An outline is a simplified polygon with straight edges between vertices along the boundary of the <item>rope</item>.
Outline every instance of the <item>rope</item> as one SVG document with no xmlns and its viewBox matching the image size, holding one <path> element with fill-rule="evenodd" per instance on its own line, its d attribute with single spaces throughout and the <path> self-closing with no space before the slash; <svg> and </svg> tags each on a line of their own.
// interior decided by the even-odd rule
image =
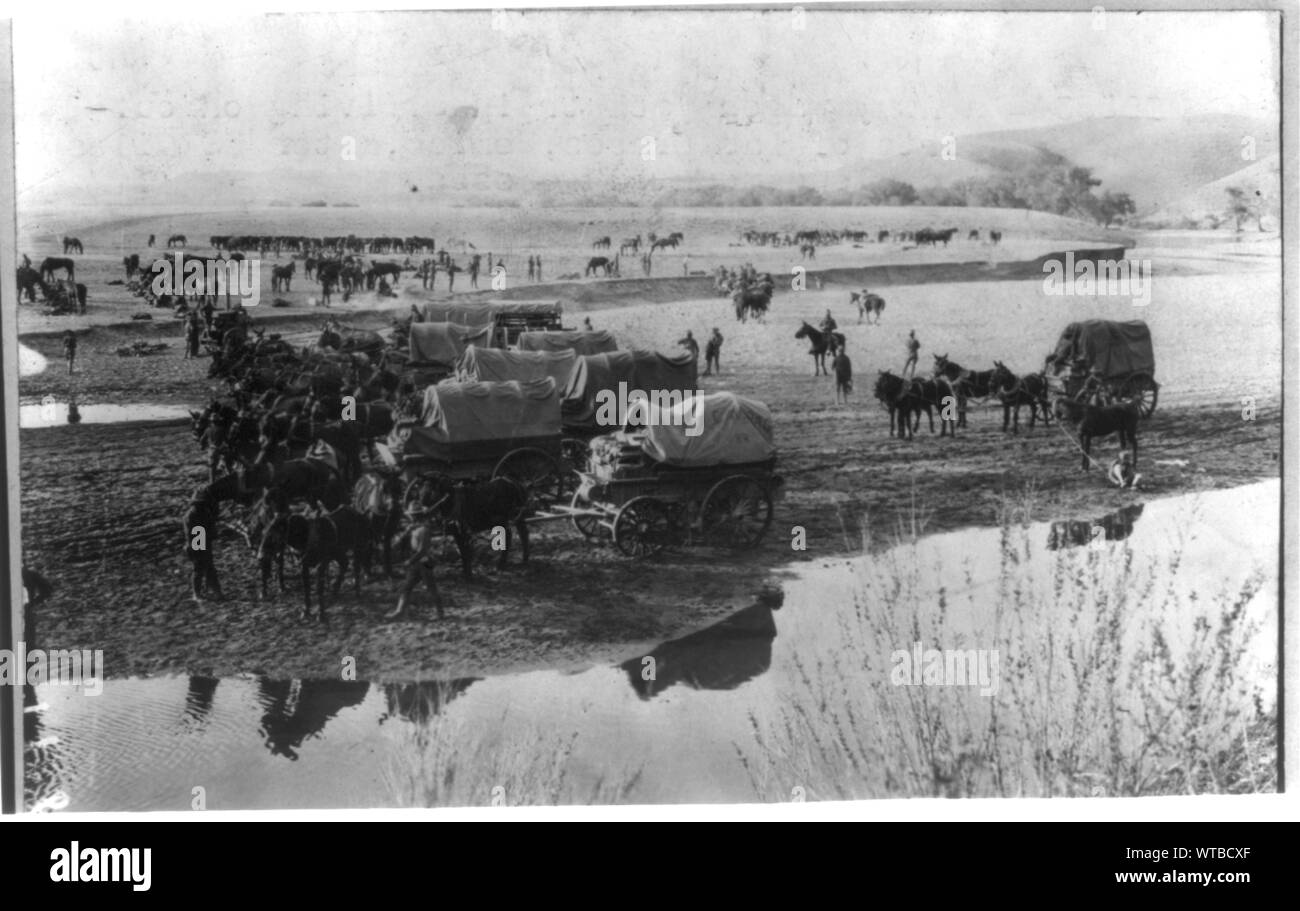
<svg viewBox="0 0 1300 911">
<path fill-rule="evenodd" d="M 1103 471 L 1108 471 L 1101 463 L 1092 458 L 1090 454 L 1083 450 L 1082 446 L 1075 437 L 1065 430 L 1064 423 L 1058 419 L 1056 423 L 1063 433 L 1088 460 L 1095 467 Z"/>
</svg>

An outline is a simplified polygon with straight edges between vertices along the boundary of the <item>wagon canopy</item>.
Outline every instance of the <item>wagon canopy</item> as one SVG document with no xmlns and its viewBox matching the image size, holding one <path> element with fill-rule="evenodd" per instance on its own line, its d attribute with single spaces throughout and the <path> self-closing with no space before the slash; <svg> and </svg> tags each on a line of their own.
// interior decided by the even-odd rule
<svg viewBox="0 0 1300 911">
<path fill-rule="evenodd" d="M 719 392 L 694 398 L 664 411 L 651 408 L 649 422 L 642 439 L 642 450 L 657 462 L 680 467 L 702 467 L 763 462 L 773 459 L 776 453 L 771 412 L 764 403 L 728 392 Z"/>
<path fill-rule="evenodd" d="M 579 355 L 591 355 L 617 351 L 617 346 L 612 334 L 604 330 L 591 331 L 563 330 L 561 331 L 543 331 L 523 332 L 518 336 L 517 347 L 522 351 L 548 351 L 573 350 Z"/>
<path fill-rule="evenodd" d="M 688 353 L 672 357 L 645 350 L 633 350 L 589 355 L 578 358 L 562 395 L 562 410 L 564 423 L 576 426 L 595 426 L 602 403 L 597 396 L 603 391 L 612 394 L 614 403 L 625 401 L 637 389 L 655 401 L 657 396 L 694 393 L 697 383 L 697 361 Z M 602 424 L 620 424 L 623 416 L 618 414 L 612 422 L 601 420 Z M 626 384 L 620 396 L 620 383 Z"/>
<path fill-rule="evenodd" d="M 459 304 L 430 302 L 423 306 L 422 312 L 424 323 L 453 323 L 474 329 L 480 329 L 493 323 L 496 315 L 488 304 Z"/>
<path fill-rule="evenodd" d="M 447 380 L 425 389 L 419 419 L 413 424 L 404 424 L 393 429 L 389 444 L 406 454 L 426 455 L 448 460 L 471 458 L 500 449 L 487 444 L 504 441 L 512 448 L 547 438 L 559 438 L 560 426 L 557 385 L 549 377 L 533 382 L 459 382 Z"/>
<path fill-rule="evenodd" d="M 1140 372 L 1154 375 L 1155 365 L 1150 329 L 1144 321 L 1122 321 L 1090 320 L 1069 324 L 1062 334 L 1054 354 L 1059 365 L 1081 357 L 1105 379 L 1116 379 Z"/>
<path fill-rule="evenodd" d="M 408 345 L 410 360 L 414 362 L 435 362 L 453 365 L 471 344 L 490 348 L 492 341 L 492 328 L 490 324 L 478 328 L 450 322 L 411 323 Z"/>
<path fill-rule="evenodd" d="M 578 359 L 577 355 L 571 350 L 551 352 L 545 351 L 529 352 L 480 347 L 472 344 L 462 356 L 457 364 L 457 378 L 463 381 L 479 381 L 502 382 L 510 381 L 529 382 L 548 377 L 554 380 L 558 390 L 565 388 Z"/>
</svg>

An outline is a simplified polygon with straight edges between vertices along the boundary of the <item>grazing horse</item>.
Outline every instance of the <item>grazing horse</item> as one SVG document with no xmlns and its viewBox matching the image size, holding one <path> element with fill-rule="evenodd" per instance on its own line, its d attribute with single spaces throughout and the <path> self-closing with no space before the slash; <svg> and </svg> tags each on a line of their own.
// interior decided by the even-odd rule
<svg viewBox="0 0 1300 911">
<path fill-rule="evenodd" d="M 521 542 L 523 563 L 529 560 L 529 535 L 526 521 L 529 493 L 524 486 L 509 478 L 500 477 L 485 481 L 454 481 L 443 476 L 436 476 L 425 481 L 419 492 L 420 505 L 431 510 L 443 527 L 444 532 L 454 538 L 461 557 L 463 573 L 466 579 L 472 578 L 473 543 L 475 534 L 499 528 L 504 530 L 505 539 L 499 562 L 502 566 L 506 565 L 511 540 L 510 527 L 514 525 Z"/>
<path fill-rule="evenodd" d="M 139 254 L 132 254 L 123 258 L 123 264 L 126 275 L 126 280 L 131 281 L 140 271 L 140 258 Z"/>
<path fill-rule="evenodd" d="M 185 247 L 187 244 L 187 239 L 185 235 L 181 234 L 173 234 L 168 239 L 166 245 L 168 249 L 175 247 Z"/>
<path fill-rule="evenodd" d="M 78 238 L 66 236 L 62 238 L 63 253 L 66 254 L 72 253 L 83 254 L 84 252 L 82 243 Z"/>
<path fill-rule="evenodd" d="M 860 292 L 851 292 L 849 305 L 857 307 L 859 314 L 859 322 L 862 323 L 865 317 L 868 324 L 872 323 L 870 316 L 874 314 L 875 318 L 875 324 L 879 324 L 886 303 L 884 299 L 864 289 Z"/>
<path fill-rule="evenodd" d="M 630 238 L 625 238 L 620 245 L 620 254 L 625 253 L 638 253 L 641 242 L 641 235 Z"/>
<path fill-rule="evenodd" d="M 597 239 L 591 245 L 592 249 L 610 249 L 612 244 L 611 238 L 608 235 Z"/>
<path fill-rule="evenodd" d="M 609 258 L 603 256 L 591 257 L 586 266 L 584 277 L 594 275 L 599 270 L 603 271 L 604 276 L 609 277 L 613 263 Z"/>
<path fill-rule="evenodd" d="M 1086 471 L 1090 466 L 1091 439 L 1117 435 L 1122 450 L 1131 447 L 1132 457 L 1131 464 L 1136 469 L 1138 449 L 1137 430 L 1139 414 L 1136 408 L 1130 403 L 1102 406 L 1096 406 L 1058 396 L 1054 401 L 1053 410 L 1058 420 L 1071 425 L 1079 439 L 1083 455 L 1082 470 Z"/>
<path fill-rule="evenodd" d="M 1014 412 L 1014 434 L 1019 432 L 1019 416 L 1021 407 L 1028 406 L 1030 410 L 1029 425 L 1031 429 L 1035 426 L 1038 413 L 1041 408 L 1045 424 L 1049 421 L 1050 411 L 1047 385 L 1044 373 L 1030 374 L 1018 377 L 1000 361 L 995 361 L 994 372 L 990 382 L 990 390 L 1002 402 L 1004 414 L 1003 431 L 1007 431 L 1011 417 Z"/>
<path fill-rule="evenodd" d="M 42 262 L 40 268 L 40 277 L 43 282 L 53 283 L 55 279 L 54 273 L 59 270 L 65 270 L 69 281 L 75 281 L 75 264 L 71 258 L 61 257 L 46 257 Z"/>
<path fill-rule="evenodd" d="M 826 367 L 825 357 L 829 353 L 833 356 L 838 350 L 842 349 L 845 343 L 845 337 L 842 333 L 834 332 L 823 332 L 803 320 L 801 327 L 795 334 L 796 339 L 809 338 L 810 346 L 809 353 L 814 359 L 815 376 L 823 374 L 830 376 Z"/>
<path fill-rule="evenodd" d="M 1003 235 L 1001 231 L 989 230 L 989 237 L 990 241 L 993 245 L 997 245 L 1001 240 Z"/>
<path fill-rule="evenodd" d="M 17 270 L 17 283 L 19 298 L 26 294 L 30 303 L 36 303 L 36 289 L 41 288 L 43 296 L 47 296 L 41 273 L 29 266 L 19 266 Z"/>
<path fill-rule="evenodd" d="M 288 292 L 290 289 L 290 284 L 295 271 L 295 262 L 292 261 L 285 265 L 280 265 L 272 267 L 272 292 L 281 291 Z"/>
<path fill-rule="evenodd" d="M 945 355 L 934 355 L 935 364 L 933 376 L 946 378 L 957 395 L 959 410 L 958 424 L 962 427 L 966 427 L 966 405 L 969 398 L 987 399 L 992 393 L 991 383 L 995 370 L 975 371 L 969 370 L 952 361 Z"/>
</svg>

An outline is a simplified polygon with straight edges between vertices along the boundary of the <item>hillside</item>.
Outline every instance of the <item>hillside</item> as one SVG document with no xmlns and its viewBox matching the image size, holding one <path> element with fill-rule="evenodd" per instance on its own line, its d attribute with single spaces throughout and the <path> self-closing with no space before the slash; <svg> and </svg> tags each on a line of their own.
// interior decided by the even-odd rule
<svg viewBox="0 0 1300 911">
<path fill-rule="evenodd" d="M 1182 196 L 1148 216 L 1145 220 L 1149 224 L 1175 226 L 1194 222 L 1199 225 L 1212 225 L 1215 218 L 1223 218 L 1228 201 L 1227 190 L 1230 186 L 1243 189 L 1249 197 L 1262 199 L 1265 229 L 1277 230 L 1280 213 L 1280 190 L 1281 186 L 1280 155 L 1273 154 L 1240 170 L 1214 181 L 1209 182 Z M 1248 219 L 1244 224 L 1255 227 L 1254 219 Z"/>
</svg>

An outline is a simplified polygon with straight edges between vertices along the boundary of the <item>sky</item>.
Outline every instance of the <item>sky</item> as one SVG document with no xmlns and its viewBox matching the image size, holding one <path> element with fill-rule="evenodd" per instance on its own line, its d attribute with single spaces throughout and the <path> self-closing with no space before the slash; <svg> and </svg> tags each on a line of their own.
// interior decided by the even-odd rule
<svg viewBox="0 0 1300 911">
<path fill-rule="evenodd" d="M 1265 13 L 1106 13 L 1100 22 L 1092 14 L 805 11 L 802 30 L 795 11 L 619 11 L 494 13 L 297 14 L 178 20 L 161 15 L 144 20 L 21 18 L 14 25 L 18 197 L 58 187 L 158 179 L 188 172 L 293 170 L 337 175 L 400 174 L 414 184 L 441 174 L 513 173 L 533 178 L 690 177 L 745 181 L 836 168 L 854 160 L 887 156 L 943 137 L 1120 115 L 1154 117 L 1220 113 L 1277 118 L 1275 20 Z"/>
</svg>

